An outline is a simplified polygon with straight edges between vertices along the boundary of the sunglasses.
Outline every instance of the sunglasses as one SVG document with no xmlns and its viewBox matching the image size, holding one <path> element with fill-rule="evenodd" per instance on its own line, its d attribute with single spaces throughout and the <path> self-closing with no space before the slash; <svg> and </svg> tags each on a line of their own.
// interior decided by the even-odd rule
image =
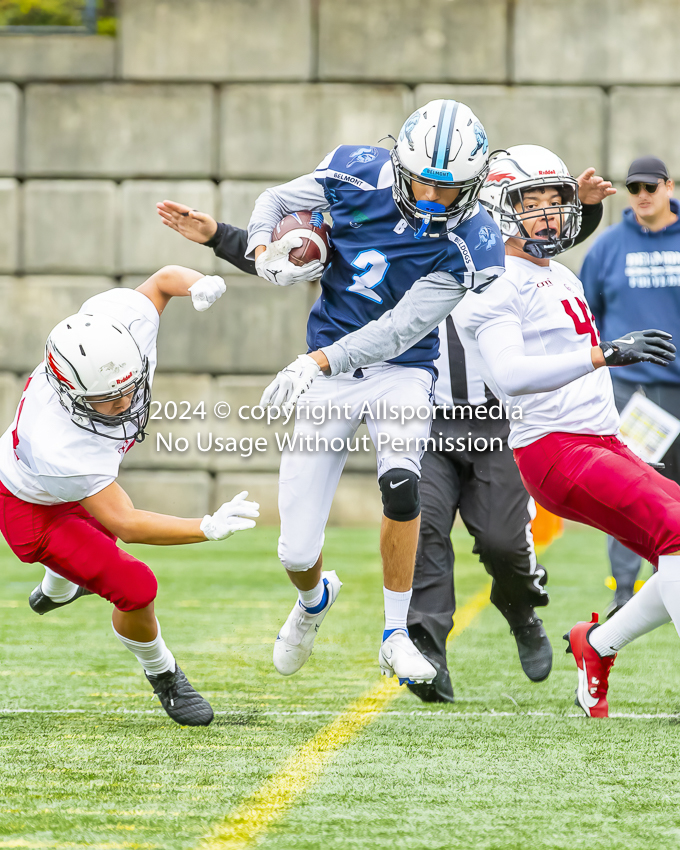
<svg viewBox="0 0 680 850">
<path fill-rule="evenodd" d="M 633 182 L 629 184 L 628 183 L 627 188 L 630 194 L 637 195 L 644 188 L 647 193 L 652 194 L 656 192 L 661 183 L 649 183 Z"/>
</svg>

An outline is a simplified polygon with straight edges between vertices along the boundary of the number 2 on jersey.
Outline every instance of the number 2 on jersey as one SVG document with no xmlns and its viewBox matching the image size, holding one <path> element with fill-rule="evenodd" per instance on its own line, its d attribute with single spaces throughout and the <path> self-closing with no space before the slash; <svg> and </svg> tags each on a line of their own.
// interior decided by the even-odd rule
<svg viewBox="0 0 680 850">
<path fill-rule="evenodd" d="M 590 334 L 592 347 L 596 347 L 599 343 L 599 336 L 588 307 L 585 301 L 575 296 L 574 300 L 582 315 L 579 316 L 570 302 L 572 299 L 565 299 L 561 301 L 565 311 L 573 321 L 577 333 L 581 335 Z"/>
<path fill-rule="evenodd" d="M 356 293 L 376 303 L 383 303 L 383 299 L 373 290 L 383 281 L 390 265 L 386 257 L 382 252 L 373 249 L 360 252 L 352 262 L 352 266 L 361 270 L 358 274 L 353 275 L 354 283 L 348 287 L 348 291 Z"/>
</svg>

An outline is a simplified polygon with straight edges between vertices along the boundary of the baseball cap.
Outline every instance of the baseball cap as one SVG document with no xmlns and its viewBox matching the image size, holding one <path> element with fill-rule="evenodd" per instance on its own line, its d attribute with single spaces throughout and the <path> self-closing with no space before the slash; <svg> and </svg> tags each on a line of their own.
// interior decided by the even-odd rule
<svg viewBox="0 0 680 850">
<path fill-rule="evenodd" d="M 645 156 L 634 160 L 630 166 L 626 180 L 626 186 L 633 182 L 639 182 L 656 183 L 659 179 L 668 180 L 670 179 L 665 163 L 659 158 L 652 156 Z"/>
</svg>

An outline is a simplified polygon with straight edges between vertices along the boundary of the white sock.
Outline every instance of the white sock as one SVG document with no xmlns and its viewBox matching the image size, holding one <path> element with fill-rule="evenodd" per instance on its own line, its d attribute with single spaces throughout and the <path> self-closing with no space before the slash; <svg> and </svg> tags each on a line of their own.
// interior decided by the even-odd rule
<svg viewBox="0 0 680 850">
<path fill-rule="evenodd" d="M 405 592 L 396 592 L 383 587 L 385 616 L 385 632 L 397 629 L 407 630 L 407 616 L 412 594 L 412 588 Z"/>
<path fill-rule="evenodd" d="M 319 582 L 312 590 L 302 590 L 298 589 L 299 602 L 307 609 L 317 607 L 321 603 L 323 596 L 325 587 L 322 579 L 320 578 Z"/>
<path fill-rule="evenodd" d="M 660 583 L 660 594 L 664 605 L 680 636 L 680 556 L 674 555 L 659 556 L 657 575 Z"/>
<path fill-rule="evenodd" d="M 78 585 L 52 571 L 51 569 L 45 567 L 45 575 L 41 583 L 42 592 L 56 603 L 61 603 L 69 601 L 75 594 L 78 589 Z"/>
<path fill-rule="evenodd" d="M 655 573 L 643 586 L 621 609 L 602 625 L 592 630 L 589 636 L 590 645 L 602 656 L 610 656 L 615 654 L 623 647 L 637 638 L 668 622 L 671 618 L 662 600 L 662 588 L 659 573 Z"/>
<path fill-rule="evenodd" d="M 160 625 L 156 619 L 158 630 L 156 638 L 150 642 L 139 642 L 131 640 L 119 634 L 113 626 L 113 631 L 124 646 L 134 654 L 146 672 L 152 675 L 157 675 L 169 671 L 174 672 L 176 665 L 174 657 L 166 645 L 161 635 Z"/>
</svg>

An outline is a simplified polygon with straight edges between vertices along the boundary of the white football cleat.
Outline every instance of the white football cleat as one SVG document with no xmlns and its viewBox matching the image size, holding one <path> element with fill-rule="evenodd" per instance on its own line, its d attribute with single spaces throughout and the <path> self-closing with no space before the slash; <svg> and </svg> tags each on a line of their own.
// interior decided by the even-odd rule
<svg viewBox="0 0 680 850">
<path fill-rule="evenodd" d="M 400 629 L 391 634 L 382 644 L 379 654 L 379 662 L 382 674 L 391 677 L 396 674 L 400 685 L 404 684 L 429 683 L 433 681 L 437 672 L 433 665 L 423 656 L 413 643 L 406 632 Z"/>
<path fill-rule="evenodd" d="M 274 666 L 281 675 L 288 676 L 294 674 L 301 668 L 311 655 L 315 638 L 321 624 L 328 611 L 337 598 L 342 583 L 337 576 L 335 571 L 326 571 L 321 574 L 324 585 L 328 592 L 328 600 L 326 605 L 319 613 L 311 614 L 297 601 L 278 635 L 274 646 L 273 657 Z"/>
</svg>

